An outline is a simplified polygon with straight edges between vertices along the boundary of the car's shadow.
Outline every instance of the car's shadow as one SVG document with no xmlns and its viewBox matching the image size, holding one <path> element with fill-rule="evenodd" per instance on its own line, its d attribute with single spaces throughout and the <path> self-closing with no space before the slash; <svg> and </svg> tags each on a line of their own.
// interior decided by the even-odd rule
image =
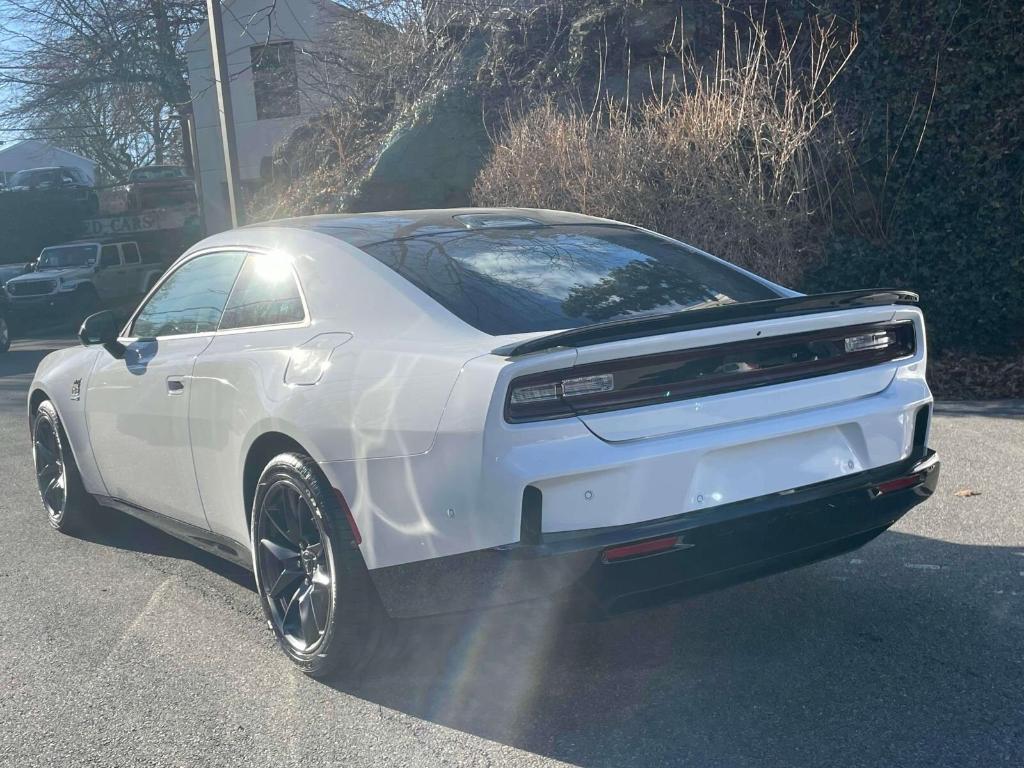
<svg viewBox="0 0 1024 768">
<path fill-rule="evenodd" d="M 1024 661 L 1020 652 L 1024 630 L 1024 548 L 965 546 L 891 531 L 861 550 L 806 568 L 669 605 L 589 624 L 569 623 L 552 605 L 532 604 L 474 615 L 393 622 L 372 661 L 358 674 L 329 684 L 334 689 L 395 711 L 496 742 L 581 766 L 662 765 L 914 765 L 961 764 L 969 755 L 986 755 L 986 763 L 1013 763 L 1024 743 Z M 87 536 L 102 545 L 190 560 L 252 590 L 251 574 L 120 513 L 109 511 L 110 519 Z"/>
<path fill-rule="evenodd" d="M 418 718 L 581 766 L 903 764 L 947 764 L 952 755 L 986 754 L 993 764 L 1024 745 L 1024 661 L 1020 654 L 1024 615 L 1024 551 L 993 547 L 969 547 L 891 532 L 859 552 L 790 573 L 596 624 L 570 624 L 544 606 L 530 606 L 458 620 L 444 619 L 407 623 L 359 677 L 334 686 L 341 691 Z"/>
<path fill-rule="evenodd" d="M 255 584 L 252 574 L 242 567 L 195 547 L 120 511 L 104 507 L 97 510 L 91 525 L 85 530 L 75 534 L 79 538 L 100 545 L 126 550 L 191 561 L 240 585 L 255 592 Z"/>
</svg>

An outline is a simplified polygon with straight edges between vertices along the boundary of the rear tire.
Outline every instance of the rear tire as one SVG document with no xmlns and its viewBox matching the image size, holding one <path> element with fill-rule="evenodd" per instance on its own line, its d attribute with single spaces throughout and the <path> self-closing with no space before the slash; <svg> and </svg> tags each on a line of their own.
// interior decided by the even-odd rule
<svg viewBox="0 0 1024 768">
<path fill-rule="evenodd" d="M 306 674 L 318 679 L 357 671 L 371 656 L 379 636 L 383 613 L 367 569 L 339 503 L 325 477 L 312 459 L 300 453 L 284 453 L 272 459 L 264 470 L 257 485 L 252 514 L 251 539 L 257 588 L 261 606 L 282 651 Z"/>
<path fill-rule="evenodd" d="M 39 493 L 50 524 L 55 529 L 64 533 L 81 532 L 91 525 L 96 505 L 92 497 L 85 490 L 61 420 L 52 402 L 46 400 L 38 406 L 32 425 L 33 453 Z"/>
</svg>

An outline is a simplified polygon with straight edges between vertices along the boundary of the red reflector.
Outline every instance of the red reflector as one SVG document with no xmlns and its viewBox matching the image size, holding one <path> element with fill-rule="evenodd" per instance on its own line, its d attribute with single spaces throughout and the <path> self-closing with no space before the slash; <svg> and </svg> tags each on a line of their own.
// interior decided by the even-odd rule
<svg viewBox="0 0 1024 768">
<path fill-rule="evenodd" d="M 677 546 L 679 538 L 676 534 L 672 536 L 609 548 L 603 552 L 603 561 L 609 562 L 658 553 L 670 550 Z"/>
<path fill-rule="evenodd" d="M 338 503 L 345 515 L 356 545 L 360 545 L 362 541 L 361 535 L 347 503 L 342 493 L 337 488 L 332 488 L 337 499 Z"/>
<path fill-rule="evenodd" d="M 873 495 L 877 496 L 896 491 L 912 487 L 922 482 L 924 478 L 924 474 L 918 473 L 912 475 L 884 482 L 876 486 L 873 490 Z"/>
</svg>

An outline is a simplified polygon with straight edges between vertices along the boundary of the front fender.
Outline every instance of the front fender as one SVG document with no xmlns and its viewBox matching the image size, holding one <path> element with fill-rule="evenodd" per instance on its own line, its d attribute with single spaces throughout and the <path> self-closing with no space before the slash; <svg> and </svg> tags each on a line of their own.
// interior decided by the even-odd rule
<svg viewBox="0 0 1024 768">
<path fill-rule="evenodd" d="M 29 389 L 28 406 L 29 427 L 36 406 L 43 399 L 48 399 L 54 404 L 62 423 L 86 490 L 91 493 L 106 494 L 106 489 L 95 461 L 89 437 L 85 408 L 85 397 L 88 381 L 96 361 L 103 350 L 96 347 L 69 347 L 51 353 L 44 358 L 38 366 Z"/>
</svg>

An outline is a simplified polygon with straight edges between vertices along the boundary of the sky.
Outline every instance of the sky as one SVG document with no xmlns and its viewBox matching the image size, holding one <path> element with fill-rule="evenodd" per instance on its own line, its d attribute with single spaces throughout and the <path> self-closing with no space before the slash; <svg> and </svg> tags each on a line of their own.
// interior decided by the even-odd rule
<svg viewBox="0 0 1024 768">
<path fill-rule="evenodd" d="M 24 49 L 25 41 L 18 38 L 24 31 L 20 24 L 12 18 L 12 12 L 14 8 L 11 3 L 6 0 L 0 0 L 0 34 L 3 38 L 0 42 L 0 69 L 10 69 L 17 66 L 18 52 Z M 0 115 L 17 106 L 17 92 L 11 87 L 0 83 Z M 14 130 L 15 126 L 0 124 L 0 142 L 5 146 L 18 140 L 26 138 L 31 138 L 31 134 L 22 131 Z"/>
</svg>

